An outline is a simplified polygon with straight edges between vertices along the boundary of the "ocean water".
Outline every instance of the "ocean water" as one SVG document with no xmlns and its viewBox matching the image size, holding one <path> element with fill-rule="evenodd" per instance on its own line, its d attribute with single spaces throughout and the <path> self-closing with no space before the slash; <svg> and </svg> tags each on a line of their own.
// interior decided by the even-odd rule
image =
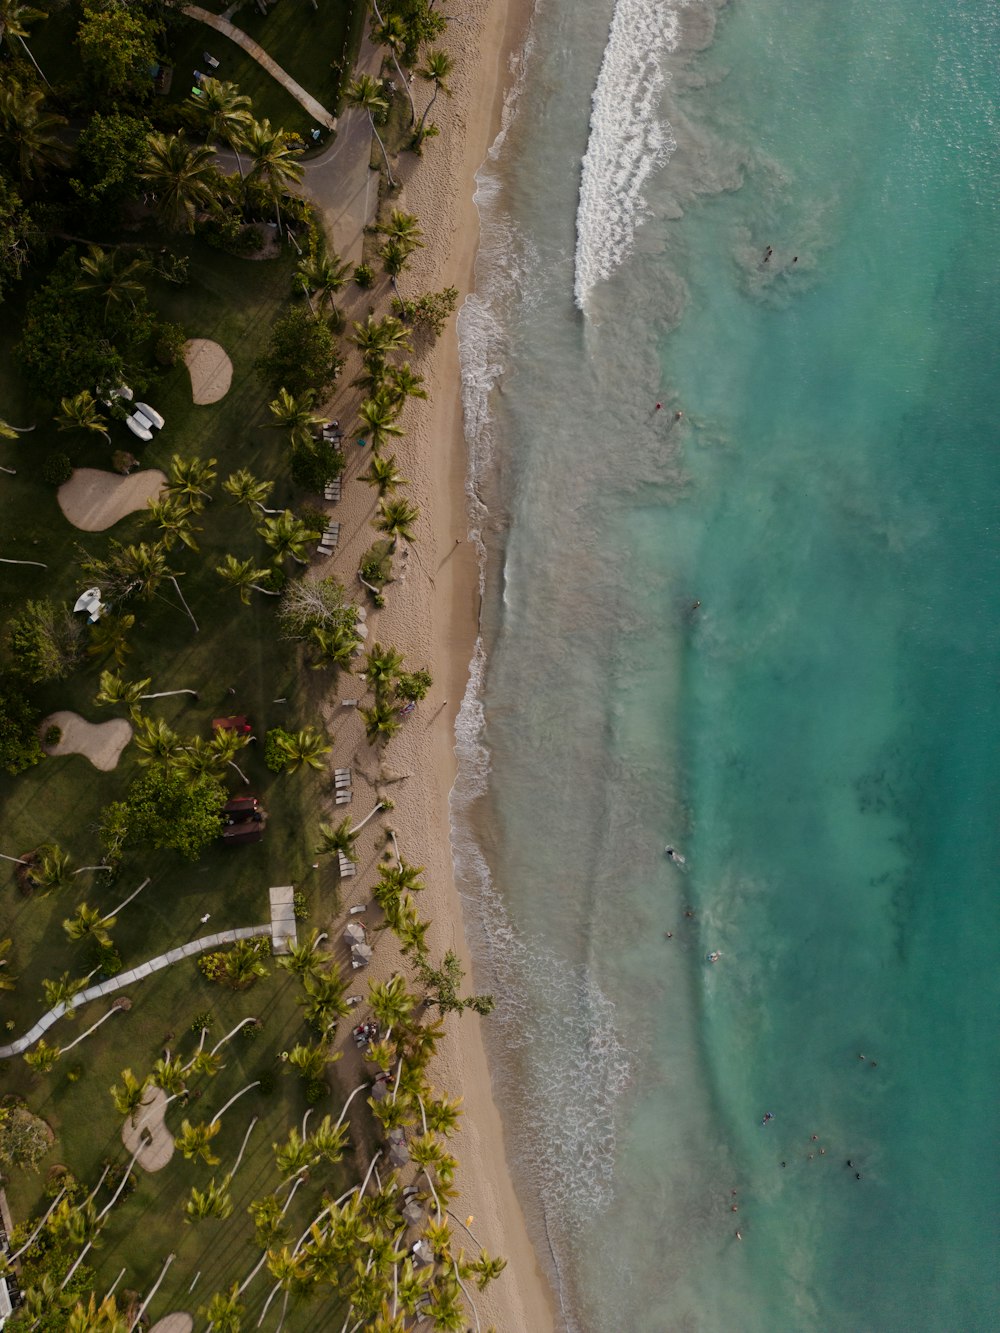
<svg viewBox="0 0 1000 1333">
<path fill-rule="evenodd" d="M 500 1001 L 487 1033 L 520 1194 L 569 1330 L 984 1330 L 998 1327 L 997 1015 L 1000 593 L 998 74 L 1000 7 L 995 0 L 750 0 L 724 7 L 707 0 L 545 0 L 538 8 L 502 133 L 478 177 L 483 236 L 475 293 L 460 314 L 472 522 L 483 550 L 484 626 L 459 724 L 453 838 L 482 978 Z"/>
</svg>

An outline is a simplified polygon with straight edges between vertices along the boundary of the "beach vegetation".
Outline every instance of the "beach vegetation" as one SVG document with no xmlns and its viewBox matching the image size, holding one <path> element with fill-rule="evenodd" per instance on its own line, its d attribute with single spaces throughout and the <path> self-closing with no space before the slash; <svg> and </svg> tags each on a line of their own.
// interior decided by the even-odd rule
<svg viewBox="0 0 1000 1333">
<path fill-rule="evenodd" d="M 418 151 L 427 135 L 427 119 L 440 92 L 444 92 L 447 98 L 451 96 L 451 90 L 448 81 L 453 69 L 453 60 L 447 51 L 442 49 L 431 49 L 425 55 L 423 65 L 417 67 L 416 73 L 423 80 L 433 85 L 433 94 L 425 107 L 415 131 L 413 145 Z"/>
<path fill-rule="evenodd" d="M 294 396 L 311 391 L 318 393 L 330 388 L 336 382 L 343 365 L 334 334 L 326 320 L 307 309 L 293 308 L 274 323 L 266 351 L 258 360 L 257 367 L 267 387 L 276 394 L 283 388 Z"/>
</svg>

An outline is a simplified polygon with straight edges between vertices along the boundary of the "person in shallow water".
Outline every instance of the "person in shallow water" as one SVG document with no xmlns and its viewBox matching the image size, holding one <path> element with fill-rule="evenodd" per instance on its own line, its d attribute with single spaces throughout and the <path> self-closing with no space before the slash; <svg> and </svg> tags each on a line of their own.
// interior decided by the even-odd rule
<svg viewBox="0 0 1000 1333">
<path fill-rule="evenodd" d="M 762 1125 L 766 1125 L 774 1119 L 774 1115 L 770 1112 L 766 1112 L 763 1116 L 761 1121 Z"/>
<path fill-rule="evenodd" d="M 672 846 L 669 845 L 665 847 L 665 853 L 668 858 L 677 864 L 681 865 L 685 864 L 685 858 Z"/>
</svg>

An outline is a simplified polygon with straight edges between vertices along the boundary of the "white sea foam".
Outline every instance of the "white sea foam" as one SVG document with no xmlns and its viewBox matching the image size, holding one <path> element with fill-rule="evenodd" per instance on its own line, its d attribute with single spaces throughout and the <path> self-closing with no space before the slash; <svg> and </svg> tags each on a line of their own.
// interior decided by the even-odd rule
<svg viewBox="0 0 1000 1333">
<path fill-rule="evenodd" d="M 665 54 L 676 47 L 679 31 L 678 10 L 664 0 L 617 0 L 610 32 L 593 98 L 589 140 L 583 163 L 578 209 L 574 293 L 577 305 L 584 310 L 589 293 L 598 282 L 608 278 L 630 253 L 636 228 L 648 213 L 643 189 L 651 173 L 670 156 L 676 145 L 669 124 L 660 118 L 659 107 L 665 79 L 661 64 Z"/>
</svg>

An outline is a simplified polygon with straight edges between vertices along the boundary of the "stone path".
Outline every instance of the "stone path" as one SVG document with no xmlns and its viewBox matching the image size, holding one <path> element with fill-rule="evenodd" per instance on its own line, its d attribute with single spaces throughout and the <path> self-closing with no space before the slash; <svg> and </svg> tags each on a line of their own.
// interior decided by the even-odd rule
<svg viewBox="0 0 1000 1333">
<path fill-rule="evenodd" d="M 36 1041 L 69 1009 L 75 1009 L 141 980 L 177 961 L 238 940 L 272 935 L 272 924 L 229 930 L 210 935 L 171 950 L 111 979 L 77 993 L 68 1003 L 61 1003 L 39 1019 L 30 1031 L 10 1044 L 0 1047 L 0 1059 L 7 1059 L 24 1051 Z M 282 939 L 286 929 L 282 925 Z"/>
<path fill-rule="evenodd" d="M 294 910 L 294 886 L 271 887 L 269 891 L 272 927 L 272 948 L 274 954 L 287 954 L 290 946 L 297 946 L 297 934 Z"/>
<path fill-rule="evenodd" d="M 261 46 L 226 18 L 213 14 L 197 5 L 183 5 L 182 13 L 211 27 L 237 44 L 288 91 L 318 123 L 331 130 L 337 129 L 337 119 L 316 99 L 303 88 L 275 62 Z"/>
</svg>

